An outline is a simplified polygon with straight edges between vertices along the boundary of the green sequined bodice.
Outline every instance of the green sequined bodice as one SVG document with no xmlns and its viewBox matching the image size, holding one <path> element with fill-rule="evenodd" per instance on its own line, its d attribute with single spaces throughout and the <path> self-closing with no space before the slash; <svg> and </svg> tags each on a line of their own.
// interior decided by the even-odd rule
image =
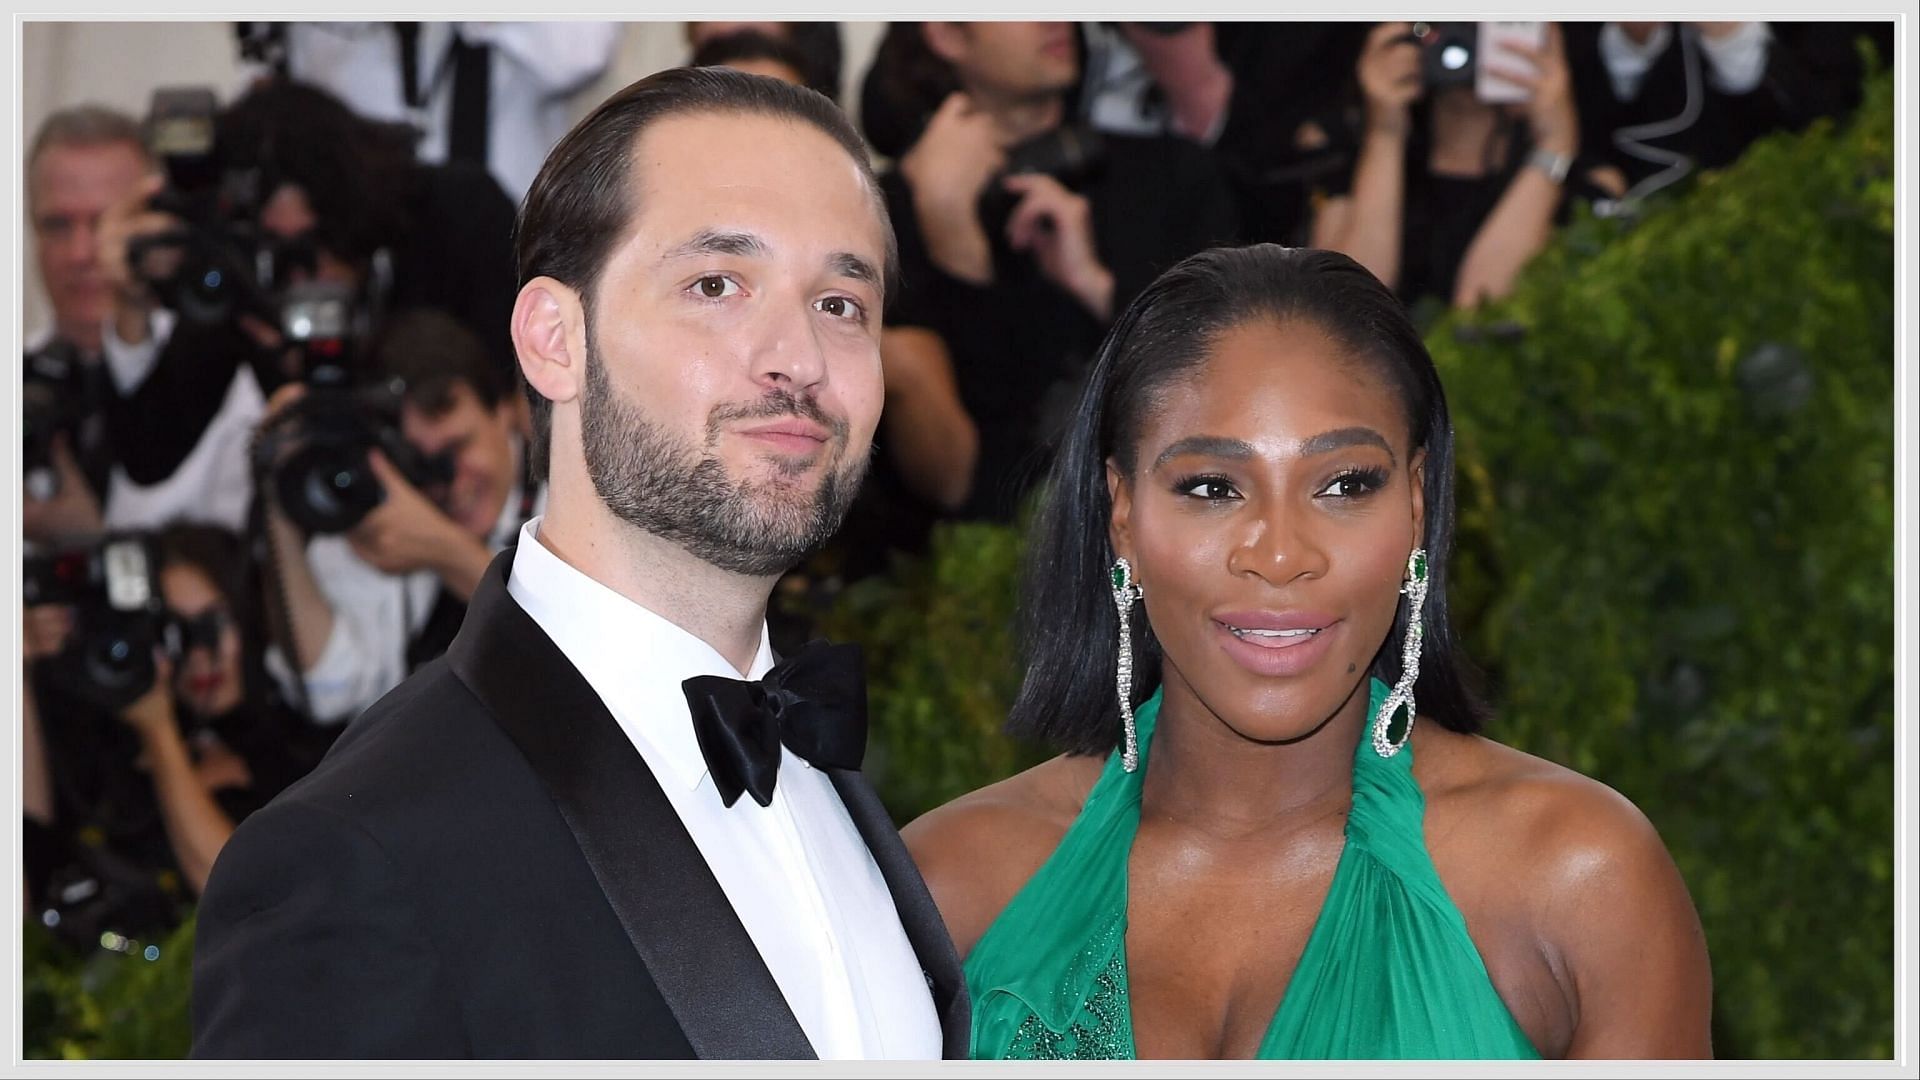
<svg viewBox="0 0 1920 1080">
<path fill-rule="evenodd" d="M 1536 1052 L 1497 994 L 1459 911 L 1447 895 L 1423 845 L 1424 800 L 1412 776 L 1412 746 L 1381 759 L 1364 737 L 1356 748 L 1353 802 L 1345 830 L 1346 842 L 1322 910 L 1257 1054 L 1260 1059 L 1537 1058 Z M 993 923 L 964 963 L 973 1005 L 971 1054 L 974 1058 L 1132 1058 L 1135 1054 L 1126 962 L 1127 861 L 1139 822 L 1140 794 L 1160 700 L 1158 693 L 1137 711 L 1141 768 L 1127 774 L 1115 752 L 1055 852 Z M 1378 711 L 1387 687 L 1371 681 L 1369 717 Z"/>
</svg>

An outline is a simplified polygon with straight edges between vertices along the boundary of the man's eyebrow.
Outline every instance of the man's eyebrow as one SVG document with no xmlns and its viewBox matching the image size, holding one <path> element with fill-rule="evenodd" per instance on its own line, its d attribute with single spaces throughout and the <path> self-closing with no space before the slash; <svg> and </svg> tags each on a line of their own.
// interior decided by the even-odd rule
<svg viewBox="0 0 1920 1080">
<path fill-rule="evenodd" d="M 739 230 L 703 229 L 664 254 L 663 261 L 692 257 L 718 255 L 754 258 L 764 258 L 770 254 L 769 246 L 757 235 Z M 831 273 L 863 282 L 877 289 L 884 289 L 884 275 L 867 259 L 849 252 L 836 252 L 828 256 L 828 268 Z"/>
<path fill-rule="evenodd" d="M 847 252 L 837 252 L 829 256 L 829 267 L 834 274 L 863 282 L 878 290 L 884 290 L 884 277 L 872 263 L 863 257 Z"/>
<path fill-rule="evenodd" d="M 756 235 L 740 231 L 704 229 L 665 253 L 663 261 L 695 256 L 720 255 L 750 257 L 764 257 L 768 252 L 767 245 Z"/>
</svg>

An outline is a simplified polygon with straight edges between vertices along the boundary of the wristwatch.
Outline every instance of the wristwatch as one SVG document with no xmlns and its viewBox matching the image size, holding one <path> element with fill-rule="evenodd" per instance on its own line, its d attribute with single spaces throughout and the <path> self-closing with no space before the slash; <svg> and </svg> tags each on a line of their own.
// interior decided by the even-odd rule
<svg viewBox="0 0 1920 1080">
<path fill-rule="evenodd" d="M 1572 155 L 1553 152 L 1541 147 L 1535 147 L 1527 158 L 1526 164 L 1541 169 L 1555 184 L 1562 184 L 1568 175 L 1574 160 Z"/>
</svg>

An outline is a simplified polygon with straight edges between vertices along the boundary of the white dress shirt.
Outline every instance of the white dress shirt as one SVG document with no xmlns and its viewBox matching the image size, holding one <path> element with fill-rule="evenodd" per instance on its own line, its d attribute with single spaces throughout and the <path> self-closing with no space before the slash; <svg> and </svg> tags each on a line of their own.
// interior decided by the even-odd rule
<svg viewBox="0 0 1920 1080">
<path fill-rule="evenodd" d="M 412 122 L 424 131 L 417 153 L 422 161 L 440 162 L 446 159 L 452 94 L 449 48 L 455 36 L 468 44 L 490 46 L 487 154 L 489 170 L 514 202 L 519 203 L 554 143 L 572 126 L 571 96 L 607 70 L 625 27 L 617 22 L 558 21 L 554 22 L 421 22 L 416 46 L 418 87 L 425 99 L 418 114 L 409 108 L 402 87 L 398 35 L 390 22 L 294 22 L 284 27 L 289 76 L 325 88 L 359 113 L 375 120 Z"/>
<path fill-rule="evenodd" d="M 250 366 L 239 366 L 213 419 L 182 463 L 166 478 L 149 486 L 134 483 L 119 464 L 113 465 L 102 501 L 103 526 L 110 530 L 156 529 L 175 522 L 214 524 L 239 533 L 245 529 L 252 496 L 250 451 L 254 430 L 265 413 L 265 398 Z M 174 314 L 161 308 L 151 313 L 148 338 L 137 345 L 121 341 L 111 319 L 106 320 L 102 338 L 102 356 L 118 394 L 131 395 L 150 375 L 176 322 Z M 124 456 L 139 452 L 137 447 L 117 447 L 116 454 Z"/>
<path fill-rule="evenodd" d="M 725 807 L 706 768 L 681 682 L 699 674 L 741 679 L 741 673 L 707 643 L 601 584 L 554 555 L 538 538 L 538 518 L 524 526 L 514 557 L 508 591 L 564 654 L 603 701 L 655 777 L 716 878 L 820 1059 L 939 1059 L 942 1035 L 924 974 L 901 924 L 885 881 L 828 777 L 783 747 L 772 803 L 761 808 L 749 794 Z M 763 625 L 760 647 L 746 677 L 759 678 L 775 664 Z"/>
<path fill-rule="evenodd" d="M 407 646 L 425 626 L 433 611 L 442 582 L 431 569 L 396 575 L 385 573 L 359 558 L 345 535 L 316 536 L 307 544 L 307 563 L 334 616 L 332 628 L 317 664 L 303 676 L 308 712 L 317 723 L 332 724 L 348 722 L 408 676 Z M 509 492 L 487 543 L 488 551 L 498 553 L 512 540 L 522 522 L 523 487 L 516 483 Z M 293 690 L 293 674 L 278 646 L 269 646 L 265 657 L 266 669 L 286 693 Z M 546 492 L 543 484 L 536 492 L 531 511 L 536 515 L 543 510 Z"/>
</svg>

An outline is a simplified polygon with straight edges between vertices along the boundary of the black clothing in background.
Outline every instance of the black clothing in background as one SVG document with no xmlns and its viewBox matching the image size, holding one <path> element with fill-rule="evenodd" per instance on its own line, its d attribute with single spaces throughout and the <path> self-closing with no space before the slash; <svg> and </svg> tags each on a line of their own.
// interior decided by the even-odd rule
<svg viewBox="0 0 1920 1080">
<path fill-rule="evenodd" d="M 1223 22 L 1215 24 L 1216 53 L 1234 77 L 1234 88 L 1226 123 L 1213 150 L 1236 198 L 1241 238 L 1248 243 L 1271 242 L 1294 246 L 1305 245 L 1311 222 L 1308 194 L 1329 175 L 1349 169 L 1360 137 L 1346 107 L 1352 98 L 1356 64 L 1371 23 Z"/>
<path fill-rule="evenodd" d="M 468 163 L 420 167 L 411 206 L 412 229 L 391 245 L 393 280 L 387 308 L 434 307 L 456 318 L 480 335 L 509 386 L 518 378 L 508 326 L 517 289 L 511 242 L 515 208 L 486 170 Z M 123 462 L 131 481 L 144 485 L 158 483 L 172 474 L 192 451 L 218 412 L 239 365 L 250 364 L 267 396 L 286 380 L 286 375 L 233 324 L 199 326 L 178 322 L 148 378 L 128 397 L 115 399 L 109 414 L 118 445 L 141 448 Z"/>
<path fill-rule="evenodd" d="M 962 402 L 979 429 L 980 447 L 974 482 L 961 516 L 1011 522 L 1027 490 L 1044 473 L 1049 445 L 1061 429 L 1105 328 L 1069 294 L 1046 278 L 1031 255 L 1012 251 L 1004 237 L 1008 204 L 989 211 L 983 220 L 994 254 L 994 282 L 982 288 L 950 277 L 931 263 L 904 178 L 895 170 L 881 179 L 900 246 L 904 283 L 889 300 L 887 327 L 920 327 L 939 333 L 950 352 Z M 1104 165 L 1077 188 L 1090 202 L 1096 251 L 1115 278 L 1113 309 L 1115 316 L 1156 277 L 1186 256 L 1236 238 L 1232 199 L 1209 154 L 1186 140 L 1105 135 Z M 984 201 L 991 208 L 997 201 L 992 190 Z"/>
<path fill-rule="evenodd" d="M 1698 169 L 1720 168 L 1731 163 L 1754 141 L 1776 130 L 1798 130 L 1818 117 L 1843 115 L 1859 103 L 1864 73 L 1858 42 L 1863 37 L 1874 42 L 1885 64 L 1891 66 L 1891 23 L 1771 22 L 1765 74 L 1753 92 L 1731 95 L 1715 88 L 1705 51 L 1693 43 L 1699 66 L 1699 113 L 1695 121 L 1667 136 L 1638 140 L 1655 149 L 1686 154 Z M 1614 136 L 1619 129 L 1669 121 L 1683 116 L 1688 104 L 1687 64 L 1681 24 L 1674 24 L 1669 44 L 1656 58 L 1631 99 L 1617 99 L 1599 48 L 1601 22 L 1568 22 L 1563 29 L 1576 104 L 1580 115 L 1583 163 L 1617 165 L 1632 184 L 1662 171 L 1667 166 L 1634 156 L 1617 146 Z"/>
</svg>

